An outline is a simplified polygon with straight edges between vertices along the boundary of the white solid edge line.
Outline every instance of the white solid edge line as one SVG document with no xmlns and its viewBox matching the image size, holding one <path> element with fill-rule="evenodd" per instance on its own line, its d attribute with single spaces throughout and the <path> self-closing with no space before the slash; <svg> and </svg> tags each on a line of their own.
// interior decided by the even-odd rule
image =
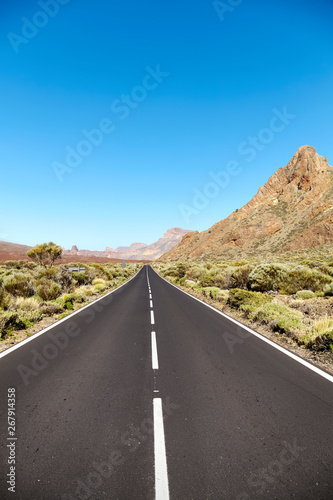
<svg viewBox="0 0 333 500">
<path fill-rule="evenodd" d="M 41 335 L 62 323 L 71 318 L 85 309 L 93 305 L 99 301 L 104 299 L 104 298 L 118 290 L 127 284 L 133 279 L 134 279 L 141 270 L 141 268 L 134 276 L 124 283 L 110 292 L 106 294 L 74 312 L 69 315 L 37 333 L 11 347 L 4 351 L 0 353 L 0 358 L 1 358 L 10 353 Z"/>
<path fill-rule="evenodd" d="M 154 311 L 153 310 L 149 311 L 151 312 L 151 323 L 152 325 L 155 324 L 154 313 Z"/>
<path fill-rule="evenodd" d="M 154 370 L 158 370 L 159 369 L 158 358 L 157 348 L 156 337 L 156 333 L 157 332 L 153 331 L 151 333 L 151 337 L 152 355 L 152 367 Z"/>
<path fill-rule="evenodd" d="M 333 376 L 327 373 L 291 352 L 287 350 L 281 346 L 270 340 L 234 319 L 228 316 L 222 312 L 216 309 L 210 305 L 193 296 L 187 292 L 179 288 L 166 280 L 161 276 L 153 269 L 156 274 L 167 283 L 183 293 L 187 295 L 193 299 L 198 301 L 222 316 L 227 319 L 241 327 L 253 335 L 270 345 L 288 356 L 316 373 L 329 381 L 333 383 Z"/>
<path fill-rule="evenodd" d="M 165 440 L 163 419 L 162 402 L 162 398 L 154 398 L 153 401 L 154 425 L 154 447 L 155 469 L 155 500 L 169 500 L 169 490 L 166 455 Z"/>
</svg>

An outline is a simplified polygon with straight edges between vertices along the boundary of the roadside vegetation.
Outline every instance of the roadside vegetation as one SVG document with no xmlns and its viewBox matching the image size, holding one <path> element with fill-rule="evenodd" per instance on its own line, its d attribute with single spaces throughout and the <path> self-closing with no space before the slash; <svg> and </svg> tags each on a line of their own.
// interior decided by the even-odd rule
<svg viewBox="0 0 333 500">
<path fill-rule="evenodd" d="M 269 331 L 288 336 L 299 345 L 317 352 L 324 351 L 333 352 L 333 259 L 325 260 L 320 259 L 278 262 L 265 262 L 263 257 L 261 264 L 256 260 L 206 262 L 186 262 L 156 263 L 152 266 L 165 278 L 171 282 L 184 288 L 189 292 L 231 315 L 235 312 L 255 327 L 260 325 Z"/>
<path fill-rule="evenodd" d="M 41 259 L 41 253 L 36 253 L 38 262 L 32 262 L 27 260 L 9 261 L 0 266 L 0 341 L 14 336 L 19 332 L 25 331 L 29 336 L 29 329 L 45 318 L 52 317 L 57 320 L 69 314 L 73 311 L 94 300 L 122 284 L 137 272 L 142 264 L 127 264 L 124 271 L 120 264 L 74 263 L 64 265 L 54 266 L 52 258 L 56 253 L 54 247 L 49 247 L 51 254 L 46 254 L 46 259 Z M 72 266 L 84 268 L 82 272 L 73 272 L 68 269 Z"/>
</svg>

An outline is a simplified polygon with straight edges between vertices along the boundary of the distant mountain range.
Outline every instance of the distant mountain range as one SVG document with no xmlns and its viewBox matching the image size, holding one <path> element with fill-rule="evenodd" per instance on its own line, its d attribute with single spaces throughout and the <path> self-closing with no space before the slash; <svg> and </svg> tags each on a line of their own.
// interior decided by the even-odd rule
<svg viewBox="0 0 333 500">
<path fill-rule="evenodd" d="M 213 225 L 210 229 L 200 232 L 196 231 L 184 236 L 181 242 L 161 257 L 161 260 L 190 260 L 234 258 L 241 258 L 247 256 L 301 250 L 333 242 L 333 167 L 328 164 L 327 159 L 319 155 L 312 146 L 302 146 L 286 166 L 278 169 L 252 199 L 244 206 L 225 219 Z"/>
<path fill-rule="evenodd" d="M 75 245 L 69 250 L 63 249 L 62 260 L 64 263 L 73 261 L 90 262 L 88 261 L 99 262 L 104 262 L 109 260 L 116 261 L 128 260 L 145 261 L 152 261 L 159 257 L 177 244 L 188 231 L 180 228 L 173 228 L 166 231 L 163 236 L 156 242 L 149 245 L 142 243 L 133 243 L 129 246 L 120 246 L 115 249 L 106 246 L 106 251 L 100 251 L 80 250 Z M 26 252 L 32 247 L 3 241 L 0 241 L 0 263 L 9 260 L 16 260 L 27 259 Z"/>
<path fill-rule="evenodd" d="M 63 256 L 73 256 L 71 257 L 83 256 L 87 257 L 91 256 L 98 257 L 102 257 L 112 259 L 139 260 L 154 260 L 160 257 L 161 255 L 170 250 L 178 243 L 179 243 L 184 235 L 189 233 L 190 231 L 176 227 L 167 230 L 162 237 L 158 239 L 155 243 L 148 245 L 144 243 L 133 243 L 129 246 L 120 246 L 115 249 L 108 247 L 103 251 L 79 250 L 77 246 L 74 245 L 70 250 L 63 249 Z"/>
</svg>

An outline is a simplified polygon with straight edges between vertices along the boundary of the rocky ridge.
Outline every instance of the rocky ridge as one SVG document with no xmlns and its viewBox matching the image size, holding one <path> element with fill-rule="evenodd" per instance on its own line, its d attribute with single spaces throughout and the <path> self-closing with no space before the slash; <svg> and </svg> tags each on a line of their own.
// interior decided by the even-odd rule
<svg viewBox="0 0 333 500">
<path fill-rule="evenodd" d="M 327 159 L 319 155 L 312 146 L 302 146 L 285 167 L 279 168 L 258 191 L 256 195 L 244 206 L 225 219 L 215 224 L 209 229 L 200 233 L 196 231 L 185 235 L 180 243 L 160 258 L 163 260 L 182 260 L 235 258 L 262 253 L 280 253 L 313 247 L 333 241 L 333 168 L 328 164 Z"/>
</svg>

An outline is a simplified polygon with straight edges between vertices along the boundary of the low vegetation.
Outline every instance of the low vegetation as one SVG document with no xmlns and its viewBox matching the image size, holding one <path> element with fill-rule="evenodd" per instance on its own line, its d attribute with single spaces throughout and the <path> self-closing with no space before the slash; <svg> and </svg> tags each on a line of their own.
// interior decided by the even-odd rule
<svg viewBox="0 0 333 500">
<path fill-rule="evenodd" d="M 72 263 L 67 265 L 53 266 L 53 258 L 56 254 L 59 258 L 59 252 L 48 244 L 47 248 L 40 252 L 35 259 L 39 262 L 31 262 L 26 260 L 8 261 L 0 266 L 0 339 L 8 338 L 20 330 L 29 330 L 34 324 L 46 317 L 53 316 L 57 319 L 79 307 L 97 298 L 101 295 L 115 288 L 124 282 L 138 271 L 142 264 L 128 264 L 123 272 L 120 264 L 90 264 Z M 69 271 L 69 266 L 77 266 L 85 269 L 81 272 L 73 272 Z"/>
<path fill-rule="evenodd" d="M 301 255 L 298 260 L 271 262 L 259 262 L 255 260 L 204 262 L 189 262 L 155 263 L 154 267 L 162 276 L 177 285 L 185 287 L 189 292 L 202 297 L 219 308 L 230 312 L 235 311 L 255 325 L 260 325 L 274 332 L 287 335 L 298 344 L 315 351 L 333 351 L 333 257 L 327 259 L 317 258 L 307 260 Z"/>
</svg>

